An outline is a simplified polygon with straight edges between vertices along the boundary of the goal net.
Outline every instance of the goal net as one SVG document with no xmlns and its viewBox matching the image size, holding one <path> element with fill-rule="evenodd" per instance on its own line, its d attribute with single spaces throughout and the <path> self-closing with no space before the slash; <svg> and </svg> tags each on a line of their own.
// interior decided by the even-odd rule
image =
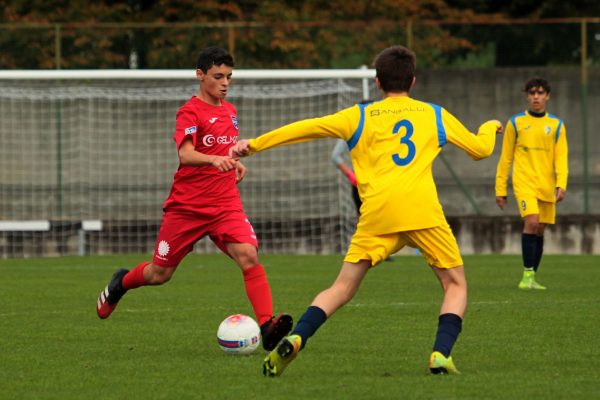
<svg viewBox="0 0 600 400">
<path fill-rule="evenodd" d="M 162 205 L 168 194 L 178 160 L 172 137 L 177 109 L 197 92 L 198 86 L 192 74 L 189 78 L 142 79 L 138 76 L 127 78 L 98 79 L 97 72 L 89 72 L 76 79 L 49 79 L 35 76 L 31 79 L 0 79 L 0 256 L 11 257 L 80 254 L 104 254 L 153 251 L 162 215 Z M 330 159 L 335 140 L 324 139 L 275 149 L 245 160 L 249 172 L 239 187 L 246 211 L 258 235 L 261 250 L 265 252 L 330 254 L 343 252 L 354 229 L 356 216 L 349 185 Z M 228 100 L 237 106 L 241 138 L 250 138 L 295 120 L 329 114 L 361 101 L 366 96 L 362 78 L 337 79 L 335 71 L 328 71 L 330 77 L 297 77 L 273 79 L 277 75 L 266 73 L 266 80 L 237 70 Z M 217 249 L 207 238 L 196 244 L 195 252 L 213 252 Z"/>
</svg>

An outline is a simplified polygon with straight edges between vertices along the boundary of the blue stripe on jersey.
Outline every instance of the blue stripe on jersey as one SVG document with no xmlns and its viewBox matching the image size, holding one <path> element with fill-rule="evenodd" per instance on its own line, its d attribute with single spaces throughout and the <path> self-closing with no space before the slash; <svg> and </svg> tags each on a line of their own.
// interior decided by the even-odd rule
<svg viewBox="0 0 600 400">
<path fill-rule="evenodd" d="M 558 140 L 560 135 L 560 131 L 563 123 L 562 119 L 561 119 L 550 113 L 548 113 L 548 115 L 550 118 L 557 119 L 559 122 L 555 135 L 555 142 L 559 141 Z"/>
<path fill-rule="evenodd" d="M 443 147 L 447 142 L 447 139 L 444 124 L 443 126 L 442 115 L 442 108 L 438 105 L 431 103 L 426 103 L 433 107 L 435 113 L 437 130 L 438 132 L 438 139 L 439 147 Z"/>
<path fill-rule="evenodd" d="M 525 116 L 526 114 L 526 112 L 522 112 L 517 114 L 516 114 L 511 117 L 510 116 L 510 121 L 512 124 L 514 128 L 515 132 L 515 141 L 518 137 L 518 132 L 516 124 L 516 118 L 518 117 Z"/>
<path fill-rule="evenodd" d="M 365 115 L 365 109 L 367 105 L 371 104 L 372 103 L 367 103 L 365 104 L 358 104 L 360 111 L 360 116 L 359 123 L 355 131 L 348 142 L 347 141 L 349 150 L 350 151 L 356 146 L 362 134 L 362 132 L 364 127 Z"/>
</svg>

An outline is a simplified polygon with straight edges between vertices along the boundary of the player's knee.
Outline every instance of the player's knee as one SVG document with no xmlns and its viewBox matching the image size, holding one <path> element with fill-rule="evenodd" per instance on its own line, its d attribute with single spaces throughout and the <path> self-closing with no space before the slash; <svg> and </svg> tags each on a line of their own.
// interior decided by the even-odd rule
<svg viewBox="0 0 600 400">
<path fill-rule="evenodd" d="M 455 290 L 460 291 L 464 291 L 466 294 L 467 288 L 467 283 L 466 278 L 464 275 L 458 274 L 453 274 L 455 275 L 451 275 L 449 280 L 448 281 L 448 286 L 452 286 Z"/>
<path fill-rule="evenodd" d="M 458 267 L 445 269 L 433 267 L 436 274 L 442 286 L 444 291 L 462 292 L 467 293 L 467 282 L 466 277 L 464 273 L 464 267 Z"/>
<path fill-rule="evenodd" d="M 259 261 L 257 252 L 255 248 L 251 246 L 248 246 L 238 249 L 232 256 L 234 259 L 242 268 L 246 266 L 251 266 L 258 265 Z"/>
<path fill-rule="evenodd" d="M 536 234 L 540 228 L 542 224 L 540 224 L 537 215 L 533 215 L 525 217 L 524 226 L 524 233 L 529 234 Z"/>
</svg>

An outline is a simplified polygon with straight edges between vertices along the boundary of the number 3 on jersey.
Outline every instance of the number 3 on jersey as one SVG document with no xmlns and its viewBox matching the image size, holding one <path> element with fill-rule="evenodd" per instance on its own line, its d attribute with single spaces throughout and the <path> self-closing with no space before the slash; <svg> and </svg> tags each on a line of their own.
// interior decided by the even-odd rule
<svg viewBox="0 0 600 400">
<path fill-rule="evenodd" d="M 392 133 L 397 134 L 401 128 L 405 127 L 406 131 L 406 135 L 401 138 L 400 143 L 408 147 L 408 151 L 406 157 L 400 157 L 397 153 L 392 155 L 392 158 L 395 164 L 399 166 L 405 166 L 411 162 L 414 158 L 416 153 L 416 148 L 414 143 L 410 140 L 414 130 L 412 123 L 408 120 L 401 120 L 394 125 Z"/>
</svg>

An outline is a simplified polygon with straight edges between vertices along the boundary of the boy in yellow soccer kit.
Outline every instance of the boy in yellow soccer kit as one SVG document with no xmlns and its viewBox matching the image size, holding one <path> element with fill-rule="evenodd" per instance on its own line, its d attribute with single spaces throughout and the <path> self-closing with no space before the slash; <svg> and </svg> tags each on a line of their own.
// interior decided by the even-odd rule
<svg viewBox="0 0 600 400">
<path fill-rule="evenodd" d="M 512 174 L 513 188 L 520 214 L 524 221 L 522 236 L 522 253 L 524 269 L 523 276 L 518 286 L 521 289 L 545 289 L 535 278 L 543 253 L 544 231 L 547 224 L 554 224 L 556 203 L 562 201 L 566 193 L 568 170 L 568 148 L 565 125 L 561 119 L 547 112 L 545 106 L 550 97 L 550 86 L 546 80 L 539 78 L 534 78 L 525 83 L 525 88 L 529 109 L 511 117 L 507 123 L 501 154 L 497 167 L 496 182 L 496 202 L 502 210 L 507 204 L 507 183 L 511 165 L 514 163 Z"/>
<path fill-rule="evenodd" d="M 462 321 L 467 303 L 467 286 L 462 259 L 454 236 L 445 219 L 432 175 L 432 163 L 446 143 L 451 143 L 461 148 L 475 159 L 487 158 L 494 150 L 496 133 L 503 128 L 499 121 L 488 121 L 481 126 L 477 135 L 472 134 L 453 116 L 442 107 L 412 99 L 407 95 L 415 82 L 414 74 L 416 58 L 413 52 L 401 46 L 393 46 L 380 53 L 375 60 L 376 82 L 384 95 L 384 100 L 367 104 L 359 104 L 328 116 L 295 122 L 254 139 L 240 141 L 231 151 L 241 157 L 277 146 L 297 143 L 318 138 L 341 138 L 347 142 L 356 176 L 358 190 L 362 201 L 361 215 L 339 274 L 332 286 L 319 294 L 301 318 L 290 336 L 286 337 L 264 360 L 263 373 L 268 376 L 280 375 L 321 325 L 336 311 L 353 298 L 369 269 L 384 260 L 391 254 L 408 245 L 419 248 L 441 283 L 444 293 L 436 338 L 429 364 L 431 373 L 457 373 L 450 352 L 462 328 Z"/>
</svg>

